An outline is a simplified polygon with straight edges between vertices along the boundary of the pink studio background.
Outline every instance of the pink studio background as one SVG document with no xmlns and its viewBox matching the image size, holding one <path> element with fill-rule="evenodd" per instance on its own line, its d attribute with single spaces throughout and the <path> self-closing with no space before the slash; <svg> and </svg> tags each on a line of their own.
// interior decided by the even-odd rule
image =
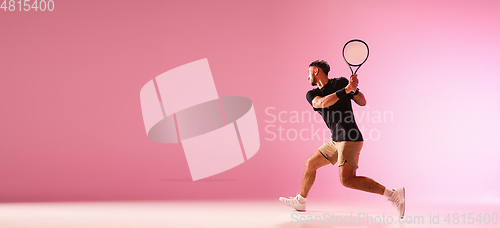
<svg viewBox="0 0 500 228">
<path fill-rule="evenodd" d="M 325 59 L 332 65 L 331 77 L 346 76 L 350 73 L 341 56 L 341 47 L 348 39 L 361 38 L 368 43 L 371 51 L 369 60 L 359 71 L 360 87 L 367 97 L 368 107 L 356 107 L 358 124 L 374 134 L 366 134 L 358 174 L 369 176 L 389 187 L 405 186 L 412 201 L 500 202 L 499 135 L 499 73 L 500 34 L 498 30 L 500 3 L 496 1 L 188 1 L 55 1 L 55 12 L 0 12 L 0 103 L 2 109 L 0 123 L 0 202 L 42 201 L 131 200 L 272 199 L 298 193 L 305 159 L 322 144 L 322 140 L 310 137 L 310 129 L 326 129 L 324 123 L 300 118 L 298 123 L 290 123 L 293 113 L 313 112 L 304 97 L 311 87 L 307 80 L 307 66 L 312 60 Z M 144 84 L 165 71 L 202 58 L 208 58 L 219 96 L 239 95 L 250 98 L 254 104 L 259 126 L 261 145 L 259 152 L 244 164 L 218 175 L 195 182 L 191 181 L 186 159 L 180 144 L 159 144 L 148 140 L 142 119 L 139 92 Z M 337 168 L 332 166 L 321 169 L 309 198 L 332 200 L 381 200 L 378 196 L 347 189 L 339 185 Z M 376 120 L 377 113 L 392 113 L 392 118 Z M 281 126 L 285 135 L 271 140 Z M 302 139 L 293 134 L 308 128 Z M 197 93 L 189 90 L 189 79 L 185 81 L 186 93 Z M 271 117 L 282 112 L 281 121 Z"/>
</svg>

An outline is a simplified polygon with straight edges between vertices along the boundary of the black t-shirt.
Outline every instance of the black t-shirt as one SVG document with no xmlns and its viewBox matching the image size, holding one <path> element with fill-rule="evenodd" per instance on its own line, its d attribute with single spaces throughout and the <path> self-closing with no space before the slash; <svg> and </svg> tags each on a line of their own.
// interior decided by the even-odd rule
<svg viewBox="0 0 500 228">
<path fill-rule="evenodd" d="M 355 121 L 352 108 L 351 101 L 354 96 L 351 94 L 347 94 L 341 98 L 334 104 L 325 108 L 312 108 L 322 116 L 327 126 L 330 130 L 332 134 L 332 141 L 363 141 L 362 135 Z M 320 89 L 319 87 L 311 90 L 306 93 L 306 98 L 311 105 L 313 100 L 316 96 L 324 97 L 346 87 L 349 82 L 348 78 L 343 77 L 337 78 L 329 79 L 328 83 Z"/>
</svg>

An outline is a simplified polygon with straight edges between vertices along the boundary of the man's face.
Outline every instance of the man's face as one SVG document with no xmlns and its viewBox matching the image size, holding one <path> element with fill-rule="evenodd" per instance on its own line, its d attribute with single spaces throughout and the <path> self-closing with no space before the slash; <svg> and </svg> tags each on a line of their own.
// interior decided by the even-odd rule
<svg viewBox="0 0 500 228">
<path fill-rule="evenodd" d="M 319 69 L 316 67 L 311 66 L 310 68 L 309 66 L 309 74 L 308 79 L 312 86 L 316 86 L 317 85 L 317 81 L 316 76 L 318 72 Z"/>
</svg>

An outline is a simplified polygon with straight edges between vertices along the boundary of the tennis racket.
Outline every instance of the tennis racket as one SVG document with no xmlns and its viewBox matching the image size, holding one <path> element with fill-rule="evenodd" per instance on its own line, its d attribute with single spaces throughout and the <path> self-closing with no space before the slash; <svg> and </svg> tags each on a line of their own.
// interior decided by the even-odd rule
<svg viewBox="0 0 500 228">
<path fill-rule="evenodd" d="M 369 55 L 369 50 L 368 45 L 363 41 L 358 39 L 354 39 L 349 41 L 344 45 L 342 52 L 345 61 L 348 65 L 351 71 L 352 75 L 356 74 L 356 73 L 361 66 L 363 64 L 364 64 L 367 59 Z M 355 71 L 353 71 L 353 68 L 355 68 Z"/>
</svg>

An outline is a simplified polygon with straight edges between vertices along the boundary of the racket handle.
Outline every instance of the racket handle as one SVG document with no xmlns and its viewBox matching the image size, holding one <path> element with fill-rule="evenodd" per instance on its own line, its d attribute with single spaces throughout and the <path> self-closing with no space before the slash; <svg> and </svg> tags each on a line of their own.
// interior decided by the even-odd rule
<svg viewBox="0 0 500 228">
<path fill-rule="evenodd" d="M 353 91 L 349 92 L 349 94 L 356 95 L 359 93 L 359 88 L 357 88 L 356 91 Z"/>
</svg>

